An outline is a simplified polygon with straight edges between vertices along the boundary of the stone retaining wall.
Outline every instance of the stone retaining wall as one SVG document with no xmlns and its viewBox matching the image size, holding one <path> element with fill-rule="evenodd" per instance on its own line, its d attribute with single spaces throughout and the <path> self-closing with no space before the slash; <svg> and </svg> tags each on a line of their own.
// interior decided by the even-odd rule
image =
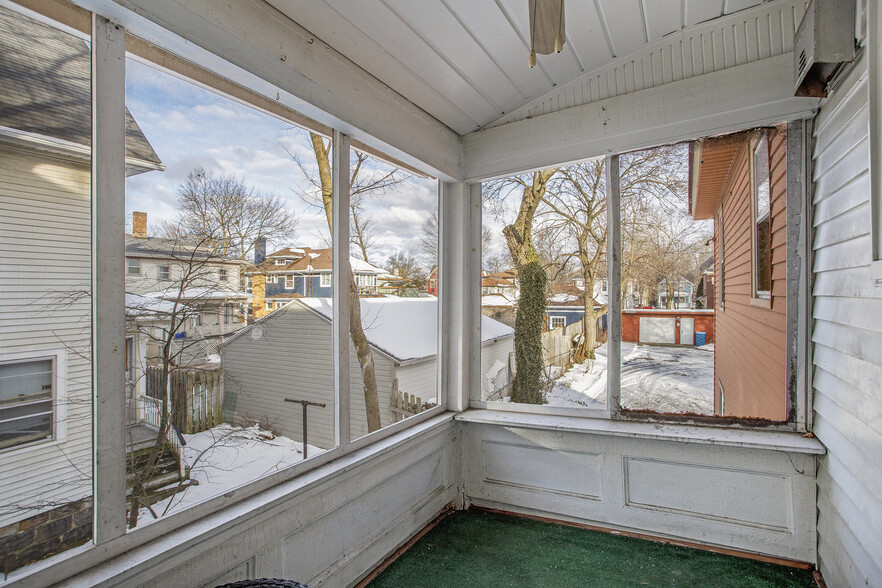
<svg viewBox="0 0 882 588">
<path fill-rule="evenodd" d="M 93 517 L 92 498 L 88 497 L 0 528 L 0 572 L 6 574 L 18 568 L 85 543 L 91 538 Z"/>
</svg>

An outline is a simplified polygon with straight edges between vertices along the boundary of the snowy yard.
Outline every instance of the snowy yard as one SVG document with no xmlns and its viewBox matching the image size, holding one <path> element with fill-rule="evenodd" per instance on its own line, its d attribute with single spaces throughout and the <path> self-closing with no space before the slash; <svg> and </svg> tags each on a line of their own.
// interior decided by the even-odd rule
<svg viewBox="0 0 882 588">
<path fill-rule="evenodd" d="M 664 412 L 689 412 L 701 414 L 713 414 L 714 345 L 698 347 L 677 347 L 646 345 L 622 342 L 622 354 L 621 402 L 623 407 L 635 409 L 646 409 Z M 604 408 L 606 397 L 607 349 L 605 344 L 596 350 L 597 359 L 578 364 L 556 379 L 553 387 L 547 396 L 548 404 L 554 406 L 578 406 L 592 408 Z"/>
<path fill-rule="evenodd" d="M 153 509 L 159 517 L 184 509 L 269 474 L 303 461 L 302 443 L 285 437 L 278 436 L 257 426 L 243 428 L 222 424 L 209 430 L 185 436 L 187 444 L 183 450 L 185 463 L 191 468 L 190 477 L 199 484 L 153 505 Z M 154 519 L 147 508 L 141 508 L 140 519 L 145 522 Z M 323 452 L 321 448 L 307 445 L 308 456 L 313 457 Z"/>
</svg>

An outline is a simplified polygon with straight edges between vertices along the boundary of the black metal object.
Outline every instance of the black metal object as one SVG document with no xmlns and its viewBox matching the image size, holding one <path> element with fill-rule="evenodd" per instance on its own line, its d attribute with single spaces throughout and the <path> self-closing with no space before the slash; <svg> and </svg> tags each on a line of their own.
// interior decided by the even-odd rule
<svg viewBox="0 0 882 588">
<path fill-rule="evenodd" d="M 309 588 L 309 586 L 295 581 L 281 579 L 263 578 L 262 579 L 246 580 L 229 583 L 218 586 L 215 588 Z"/>
<path fill-rule="evenodd" d="M 326 403 L 321 403 L 305 400 L 285 398 L 285 402 L 299 403 L 302 405 L 303 413 L 302 421 L 303 439 L 303 457 L 304 461 L 308 457 L 307 452 L 307 410 L 308 406 L 314 406 L 323 408 L 326 407 Z"/>
</svg>

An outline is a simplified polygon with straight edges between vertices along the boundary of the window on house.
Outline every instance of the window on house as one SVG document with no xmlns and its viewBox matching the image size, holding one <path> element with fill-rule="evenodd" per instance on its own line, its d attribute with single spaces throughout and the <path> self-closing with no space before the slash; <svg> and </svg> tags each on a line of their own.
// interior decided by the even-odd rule
<svg viewBox="0 0 882 588">
<path fill-rule="evenodd" d="M 219 272 L 219 280 L 224 282 L 228 280 L 228 274 L 226 269 L 220 269 Z"/>
<path fill-rule="evenodd" d="M 201 326 L 202 324 L 202 314 L 203 313 L 199 312 L 194 314 L 194 321 L 196 326 Z"/>
<path fill-rule="evenodd" d="M 141 263 L 139 259 L 135 259 L 129 258 L 127 261 L 127 275 L 140 275 L 141 271 Z"/>
<path fill-rule="evenodd" d="M 566 317 L 562 316 L 549 316 L 549 330 L 552 330 L 556 328 L 566 326 Z"/>
<path fill-rule="evenodd" d="M 267 301 L 266 304 L 266 310 L 269 311 L 273 309 L 272 303 L 271 301 Z"/>
<path fill-rule="evenodd" d="M 287 265 L 288 261 L 284 259 L 277 258 L 275 261 L 275 265 L 280 266 Z"/>
<path fill-rule="evenodd" d="M 249 275 L 246 279 L 246 292 L 251 292 L 253 288 L 253 277 Z"/>
<path fill-rule="evenodd" d="M 753 218 L 752 228 L 753 240 L 752 258 L 753 264 L 753 279 L 754 297 L 767 300 L 771 298 L 772 248 L 771 192 L 770 187 L 769 152 L 768 133 L 763 130 L 753 150 L 753 176 L 752 180 L 753 194 L 752 210 Z"/>
<path fill-rule="evenodd" d="M 159 266 L 158 271 L 158 278 L 161 280 L 170 280 L 170 266 Z"/>
<path fill-rule="evenodd" d="M 332 273 L 321 273 L 320 276 L 320 286 L 324 288 L 331 287 L 332 277 Z"/>
<path fill-rule="evenodd" d="M 285 276 L 285 287 L 288 289 L 292 289 L 294 286 L 294 278 L 293 274 L 290 274 Z"/>
<path fill-rule="evenodd" d="M 53 358 L 27 361 L 4 363 L 0 364 L 0 450 L 51 437 L 53 425 L 53 394 L 55 375 Z"/>
</svg>

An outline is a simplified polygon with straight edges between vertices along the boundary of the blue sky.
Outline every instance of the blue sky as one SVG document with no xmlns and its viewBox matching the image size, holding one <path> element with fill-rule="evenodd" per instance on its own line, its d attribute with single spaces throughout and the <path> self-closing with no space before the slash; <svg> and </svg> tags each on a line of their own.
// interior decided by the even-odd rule
<svg viewBox="0 0 882 588">
<path fill-rule="evenodd" d="M 126 185 L 126 207 L 128 217 L 134 211 L 148 212 L 148 225 L 175 218 L 176 191 L 195 167 L 202 167 L 218 175 L 236 175 L 258 190 L 282 197 L 298 219 L 297 236 L 293 242 L 278 245 L 324 247 L 327 231 L 324 213 L 306 202 L 297 194 L 309 185 L 285 148 L 297 155 L 314 169 L 314 158 L 308 133 L 288 123 L 130 59 L 126 63 L 127 106 L 166 168 L 164 172 L 153 171 L 129 178 Z M 418 255 L 423 222 L 435 209 L 437 198 L 437 183 L 434 179 L 412 178 L 395 189 L 369 201 L 367 209 L 377 228 L 374 251 L 369 252 L 373 262 L 384 261 L 392 251 L 402 249 Z"/>
</svg>

